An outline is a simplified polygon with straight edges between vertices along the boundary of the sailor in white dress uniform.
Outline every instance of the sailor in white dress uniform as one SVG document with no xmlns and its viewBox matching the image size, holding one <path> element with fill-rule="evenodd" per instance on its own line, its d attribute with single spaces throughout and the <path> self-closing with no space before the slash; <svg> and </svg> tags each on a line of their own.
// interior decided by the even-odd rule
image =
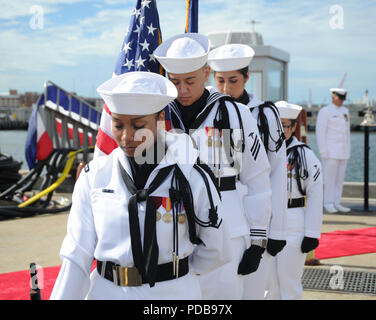
<svg viewBox="0 0 376 320">
<path fill-rule="evenodd" d="M 264 102 L 257 99 L 254 94 L 248 93 L 245 89 L 245 85 L 249 78 L 249 72 L 248 67 L 255 53 L 250 46 L 242 44 L 227 44 L 216 48 L 209 53 L 208 64 L 214 72 L 214 76 L 218 90 L 222 93 L 230 95 L 235 98 L 238 102 L 248 106 L 252 114 L 258 123 L 259 133 L 265 147 L 271 168 L 270 176 L 272 192 L 272 214 L 268 236 L 267 249 L 263 256 L 259 267 L 257 271 L 246 276 L 243 299 L 264 299 L 269 268 L 269 264 L 273 262 L 273 257 L 277 255 L 283 248 L 286 244 L 285 235 L 287 208 L 287 189 L 286 191 L 287 175 L 285 162 L 286 152 L 286 148 L 282 125 L 281 124 L 278 111 L 275 105 L 271 102 Z M 242 184 L 239 189 L 246 193 L 246 187 Z"/>
<path fill-rule="evenodd" d="M 349 110 L 343 106 L 343 101 L 346 99 L 347 91 L 341 88 L 332 88 L 332 103 L 320 109 L 317 117 L 316 128 L 316 134 L 318 146 L 323 166 L 324 182 L 324 208 L 328 213 L 343 212 L 349 212 L 350 208 L 345 207 L 341 205 L 341 201 L 343 186 L 347 164 L 350 154 L 350 119 Z"/>
<path fill-rule="evenodd" d="M 251 115 L 247 107 L 234 101 L 230 96 L 222 95 L 212 88 L 205 88 L 205 83 L 208 79 L 210 70 L 206 65 L 210 46 L 210 41 L 206 36 L 195 33 L 186 33 L 171 38 L 162 43 L 154 52 L 155 57 L 167 71 L 169 79 L 174 83 L 178 90 L 178 97 L 170 105 L 172 126 L 190 134 L 200 152 L 200 160 L 208 165 L 212 170 L 221 191 L 223 206 L 223 221 L 229 225 L 233 255 L 232 262 L 206 275 L 200 276 L 200 281 L 204 299 L 241 299 L 243 290 L 243 279 L 245 275 L 257 270 L 262 254 L 265 250 L 265 245 L 270 221 L 271 207 L 270 165 L 263 145 L 260 139 L 256 120 Z M 241 199 L 237 186 L 238 179 L 248 187 L 247 194 Z"/>
<path fill-rule="evenodd" d="M 109 156 L 101 157 L 90 162 L 81 173 L 74 188 L 72 206 L 68 220 L 67 233 L 62 245 L 60 253 L 63 263 L 50 298 L 57 299 L 201 299 L 201 292 L 197 274 L 204 274 L 228 262 L 231 258 L 228 245 L 229 236 L 222 221 L 222 207 L 218 190 L 204 167 L 196 164 L 198 153 L 188 135 L 165 133 L 156 120 L 164 121 L 163 108 L 177 96 L 176 88 L 169 80 L 155 73 L 141 72 L 131 72 L 110 79 L 99 87 L 98 91 L 110 109 L 112 116 L 112 128 L 114 136 L 119 145 Z M 97 259 L 97 268 L 90 274 L 93 259 Z"/>
<path fill-rule="evenodd" d="M 288 103 L 284 101 L 280 101 L 275 104 L 278 107 L 286 138 L 287 150 L 287 157 L 286 161 L 287 165 L 288 179 L 287 187 L 288 195 L 287 227 L 286 231 L 287 239 L 287 243 L 285 247 L 276 257 L 276 264 L 271 265 L 274 270 L 271 270 L 267 296 L 268 299 L 301 299 L 303 291 L 301 280 L 303 273 L 306 254 L 318 246 L 322 224 L 322 211 L 323 188 L 320 162 L 310 148 L 301 142 L 297 140 L 293 133 L 295 132 L 297 124 L 295 121 L 302 107 Z"/>
</svg>

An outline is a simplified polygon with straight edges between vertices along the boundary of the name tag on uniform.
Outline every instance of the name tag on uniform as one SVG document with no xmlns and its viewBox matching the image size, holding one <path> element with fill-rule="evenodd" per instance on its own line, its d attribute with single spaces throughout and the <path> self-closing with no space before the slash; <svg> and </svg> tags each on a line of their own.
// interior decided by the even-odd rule
<svg viewBox="0 0 376 320">
<path fill-rule="evenodd" d="M 102 189 L 102 192 L 105 193 L 114 193 L 114 190 L 112 189 Z"/>
</svg>

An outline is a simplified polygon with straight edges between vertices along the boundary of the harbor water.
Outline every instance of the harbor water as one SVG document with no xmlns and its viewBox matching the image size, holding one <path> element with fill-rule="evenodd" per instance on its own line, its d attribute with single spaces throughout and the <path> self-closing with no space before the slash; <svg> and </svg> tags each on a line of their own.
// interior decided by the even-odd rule
<svg viewBox="0 0 376 320">
<path fill-rule="evenodd" d="M 349 160 L 346 172 L 345 181 L 352 182 L 364 182 L 364 132 L 351 132 L 351 156 Z M 23 162 L 22 169 L 28 169 L 28 168 L 25 158 L 25 146 L 27 134 L 27 130 L 0 130 L 0 152 L 11 155 L 16 160 Z M 369 182 L 376 182 L 376 132 L 370 132 L 369 143 L 370 148 L 369 153 Z M 316 138 L 314 132 L 308 132 L 307 143 L 318 156 L 318 152 Z"/>
</svg>

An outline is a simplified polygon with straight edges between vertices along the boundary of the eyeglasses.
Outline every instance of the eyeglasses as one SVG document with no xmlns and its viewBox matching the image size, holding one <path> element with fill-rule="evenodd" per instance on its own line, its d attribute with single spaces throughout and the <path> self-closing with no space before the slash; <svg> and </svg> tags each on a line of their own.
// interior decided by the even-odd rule
<svg viewBox="0 0 376 320">
<path fill-rule="evenodd" d="M 289 129 L 293 127 L 293 125 L 283 125 L 282 123 L 282 127 L 285 129 Z"/>
</svg>

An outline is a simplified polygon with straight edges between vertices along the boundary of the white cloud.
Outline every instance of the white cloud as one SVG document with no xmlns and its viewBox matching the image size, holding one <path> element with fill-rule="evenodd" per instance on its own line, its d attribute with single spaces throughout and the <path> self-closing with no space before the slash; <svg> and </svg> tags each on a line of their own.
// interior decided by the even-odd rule
<svg viewBox="0 0 376 320">
<path fill-rule="evenodd" d="M 57 7 L 60 4 L 71 4 L 79 2 L 85 2 L 89 0 L 37 0 L 39 1 L 31 0 L 14 1 L 4 0 L 0 0 L 0 19 L 13 19 L 19 17 L 30 16 L 31 12 L 30 11 L 32 7 L 36 6 L 40 6 L 43 10 L 45 14 L 55 12 L 58 10 Z"/>
<path fill-rule="evenodd" d="M 67 25 L 52 27 L 47 27 L 41 30 L 30 31 L 26 34 L 18 32 L 14 29 L 5 30 L 0 33 L 0 41 L 2 49 L 0 55 L 1 59 L 0 64 L 5 67 L 11 72 L 15 70 L 36 71 L 47 70 L 52 65 L 79 65 L 81 60 L 86 56 L 96 55 L 99 56 L 114 55 L 119 49 L 124 36 L 127 25 L 124 18 L 131 15 L 125 10 L 106 10 L 99 12 L 96 16 L 84 19 L 73 25 Z"/>
<path fill-rule="evenodd" d="M 289 78 L 290 96 L 294 98 L 306 93 L 310 87 L 313 92 L 318 92 L 317 99 L 321 100 L 327 93 L 328 86 L 337 85 L 345 72 L 349 72 L 345 85 L 359 91 L 365 86 L 376 92 L 375 84 L 367 84 L 374 80 L 375 69 L 373 60 L 376 55 L 376 36 L 372 28 L 376 14 L 376 7 L 373 1 L 358 2 L 347 0 L 335 0 L 344 9 L 344 30 L 334 30 L 330 28 L 329 21 L 332 16 L 329 11 L 331 4 L 323 1 L 311 0 L 300 1 L 296 0 L 273 1 L 259 0 L 250 1 L 236 0 L 201 0 L 199 11 L 199 29 L 201 33 L 230 30 L 235 31 L 251 30 L 250 19 L 262 22 L 254 27 L 262 34 L 266 45 L 272 45 L 290 53 Z M 9 72 L 21 70 L 28 72 L 39 70 L 51 70 L 54 64 L 79 67 L 89 57 L 98 57 L 98 61 L 103 58 L 117 56 L 127 28 L 135 0 L 107 0 L 93 4 L 86 0 L 42 0 L 37 2 L 48 13 L 56 12 L 63 4 L 87 1 L 87 5 L 102 8 L 96 15 L 88 17 L 82 12 L 82 19 L 71 25 L 55 26 L 50 15 L 45 15 L 45 29 L 24 33 L 17 29 L 15 18 L 30 15 L 29 8 L 36 3 L 35 0 L 13 1 L 0 1 L 0 18 L 6 19 L 7 27 L 0 31 L 0 69 Z M 157 2 L 162 33 L 164 40 L 178 33 L 183 33 L 185 27 L 186 1 L 161 0 Z M 114 10 L 111 5 L 124 4 L 124 10 Z"/>
<path fill-rule="evenodd" d="M 376 55 L 376 34 L 373 27 L 376 7 L 374 2 L 336 1 L 343 9 L 344 17 L 344 30 L 332 29 L 329 23 L 333 15 L 329 11 L 331 3 L 320 1 L 303 1 L 289 0 L 269 2 L 263 0 L 248 2 L 238 0 L 228 1 L 211 1 L 205 1 L 206 8 L 211 7 L 216 8 L 212 11 L 200 11 L 199 31 L 205 33 L 216 31 L 251 31 L 251 25 L 247 22 L 253 19 L 262 22 L 254 27 L 262 34 L 264 39 L 264 44 L 275 46 L 290 53 L 289 73 L 290 77 L 290 96 L 294 99 L 298 97 L 297 91 L 307 92 L 310 87 L 315 88 L 319 100 L 326 95 L 328 86 L 338 85 L 344 73 L 349 72 L 344 85 L 351 88 L 354 95 L 360 95 L 363 89 L 373 87 L 373 94 L 376 95 L 376 88 L 373 81 L 375 72 L 374 59 Z"/>
</svg>

